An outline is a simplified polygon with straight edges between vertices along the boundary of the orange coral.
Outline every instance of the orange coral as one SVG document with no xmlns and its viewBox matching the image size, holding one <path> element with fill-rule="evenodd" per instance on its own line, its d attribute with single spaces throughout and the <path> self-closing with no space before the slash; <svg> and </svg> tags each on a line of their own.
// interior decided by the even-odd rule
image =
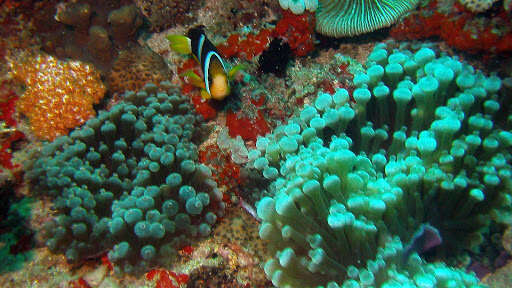
<svg viewBox="0 0 512 288">
<path fill-rule="evenodd" d="M 42 139 L 53 140 L 58 136 L 67 134 L 69 130 L 82 124 L 87 120 L 95 115 L 93 104 L 97 104 L 104 96 L 106 89 L 100 79 L 100 74 L 90 65 L 76 61 L 65 61 L 59 60 L 52 56 L 42 54 L 37 56 L 31 55 L 22 55 L 10 61 L 9 65 L 11 69 L 12 76 L 26 85 L 26 90 L 17 103 L 17 110 L 28 117 L 34 135 Z"/>
</svg>

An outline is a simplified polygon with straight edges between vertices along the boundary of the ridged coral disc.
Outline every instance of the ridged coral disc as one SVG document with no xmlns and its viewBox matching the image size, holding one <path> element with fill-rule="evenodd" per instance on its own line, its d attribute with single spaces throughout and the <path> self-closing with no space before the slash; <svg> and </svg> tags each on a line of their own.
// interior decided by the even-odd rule
<svg viewBox="0 0 512 288">
<path fill-rule="evenodd" d="M 335 37 L 352 36 L 370 32 L 380 28 L 389 26 L 395 22 L 399 17 L 416 6 L 419 0 L 319 0 L 319 5 L 316 15 L 316 30 L 322 34 Z"/>
</svg>

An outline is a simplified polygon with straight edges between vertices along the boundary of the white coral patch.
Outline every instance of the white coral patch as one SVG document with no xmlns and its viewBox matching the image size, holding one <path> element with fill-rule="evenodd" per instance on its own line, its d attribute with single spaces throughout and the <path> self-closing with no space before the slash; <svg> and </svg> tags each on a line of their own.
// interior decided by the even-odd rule
<svg viewBox="0 0 512 288">
<path fill-rule="evenodd" d="M 469 10 L 476 13 L 483 12 L 489 9 L 497 0 L 460 0 L 458 1 L 462 4 Z"/>
<path fill-rule="evenodd" d="M 305 9 L 312 12 L 316 10 L 318 6 L 318 0 L 279 0 L 279 3 L 282 8 L 291 10 L 294 14 L 300 14 L 304 13 Z"/>
</svg>

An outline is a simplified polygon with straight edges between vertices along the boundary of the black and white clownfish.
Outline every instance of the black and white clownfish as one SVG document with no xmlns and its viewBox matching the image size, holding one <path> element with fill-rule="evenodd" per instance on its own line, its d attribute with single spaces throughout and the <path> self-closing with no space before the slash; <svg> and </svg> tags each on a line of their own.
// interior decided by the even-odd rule
<svg viewBox="0 0 512 288">
<path fill-rule="evenodd" d="M 202 89 L 201 94 L 204 99 L 209 99 L 222 100 L 229 95 L 231 91 L 229 83 L 237 71 L 241 70 L 241 65 L 235 66 L 228 71 L 222 58 L 216 48 L 206 36 L 202 26 L 192 28 L 188 31 L 187 36 L 181 35 L 168 35 L 167 38 L 170 42 L 171 49 L 182 54 L 192 54 L 196 60 L 200 65 L 203 76 L 202 78 L 191 70 L 185 72 L 181 75 L 188 78 L 191 84 Z"/>
</svg>

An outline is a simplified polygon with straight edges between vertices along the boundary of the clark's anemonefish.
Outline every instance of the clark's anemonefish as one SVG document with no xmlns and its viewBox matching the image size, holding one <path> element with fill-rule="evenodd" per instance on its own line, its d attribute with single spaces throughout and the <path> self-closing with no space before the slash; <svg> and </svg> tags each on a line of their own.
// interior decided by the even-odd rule
<svg viewBox="0 0 512 288">
<path fill-rule="evenodd" d="M 208 99 L 222 100 L 230 94 L 229 80 L 232 79 L 236 72 L 240 70 L 242 66 L 238 65 L 227 71 L 223 60 L 215 47 L 206 36 L 202 26 L 192 28 L 188 31 L 187 36 L 181 35 L 168 35 L 167 38 L 170 42 L 171 49 L 182 54 L 192 54 L 201 67 L 203 75 L 203 79 L 191 70 L 184 72 L 182 75 L 188 78 L 190 83 L 197 87 L 202 88 L 201 94 L 203 98 Z"/>
</svg>

